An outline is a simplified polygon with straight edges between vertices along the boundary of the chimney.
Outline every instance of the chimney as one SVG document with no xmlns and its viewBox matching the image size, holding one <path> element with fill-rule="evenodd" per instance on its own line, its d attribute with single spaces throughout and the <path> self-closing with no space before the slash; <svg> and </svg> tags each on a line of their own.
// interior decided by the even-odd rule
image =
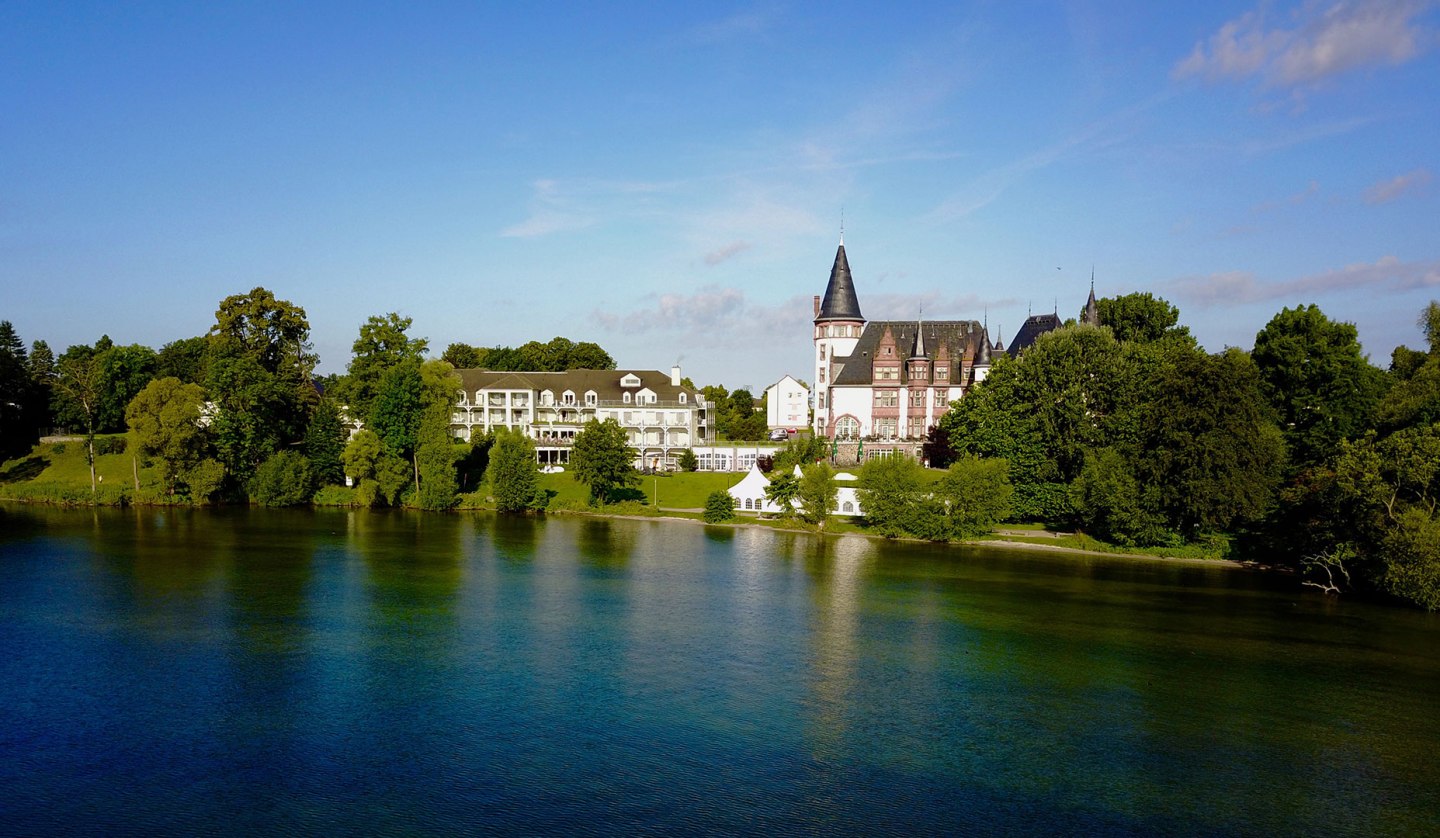
<svg viewBox="0 0 1440 838">
<path fill-rule="evenodd" d="M 818 318 L 821 307 L 821 296 L 816 294 L 813 298 L 813 310 L 814 308 L 813 316 Z"/>
<path fill-rule="evenodd" d="M 681 367 L 677 364 L 671 367 L 670 382 L 672 386 L 679 387 L 681 384 Z"/>
</svg>

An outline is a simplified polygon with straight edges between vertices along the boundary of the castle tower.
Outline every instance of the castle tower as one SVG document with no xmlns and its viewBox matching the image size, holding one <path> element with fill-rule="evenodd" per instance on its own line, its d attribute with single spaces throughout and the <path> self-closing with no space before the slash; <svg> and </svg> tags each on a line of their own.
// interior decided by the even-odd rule
<svg viewBox="0 0 1440 838">
<path fill-rule="evenodd" d="M 1094 273 L 1092 268 L 1092 274 L 1090 286 L 1089 296 L 1083 310 L 1081 318 L 1081 323 L 1086 325 L 1095 326 L 1100 326 L 1097 303 L 1094 288 Z"/>
<path fill-rule="evenodd" d="M 830 386 L 838 372 L 837 357 L 842 363 L 854 350 L 865 324 L 865 319 L 861 313 L 843 241 L 843 233 L 823 298 L 814 297 L 815 392 L 814 429 L 817 434 L 825 434 L 829 425 L 831 402 Z"/>
</svg>

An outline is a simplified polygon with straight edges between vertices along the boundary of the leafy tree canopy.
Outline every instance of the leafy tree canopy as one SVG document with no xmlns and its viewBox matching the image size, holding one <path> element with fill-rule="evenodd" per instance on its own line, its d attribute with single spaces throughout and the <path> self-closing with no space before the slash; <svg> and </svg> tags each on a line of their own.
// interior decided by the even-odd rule
<svg viewBox="0 0 1440 838">
<path fill-rule="evenodd" d="M 1138 292 L 1116 297 L 1097 299 L 1096 304 L 1100 325 L 1110 327 L 1116 339 L 1120 341 L 1150 342 L 1172 337 L 1189 337 L 1188 327 L 1178 326 L 1179 312 L 1174 305 L 1147 292 Z"/>
<path fill-rule="evenodd" d="M 618 491 L 639 484 L 639 476 L 633 465 L 637 453 L 629 446 L 627 432 L 612 418 L 602 422 L 591 419 L 576 436 L 571 453 L 571 468 L 575 478 L 589 487 L 591 506 L 611 502 Z"/>
</svg>

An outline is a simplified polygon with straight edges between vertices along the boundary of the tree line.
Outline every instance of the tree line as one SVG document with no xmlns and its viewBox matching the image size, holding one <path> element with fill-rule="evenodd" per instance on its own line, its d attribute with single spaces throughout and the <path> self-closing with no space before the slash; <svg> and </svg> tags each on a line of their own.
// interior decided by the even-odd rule
<svg viewBox="0 0 1440 838">
<path fill-rule="evenodd" d="M 934 466 L 964 455 L 1003 460 L 1013 492 L 1014 518 L 1074 527 L 1121 546 L 1172 546 L 1203 543 L 1295 568 L 1310 583 L 1330 590 L 1361 590 L 1433 608 L 1440 607 L 1440 524 L 1434 503 L 1440 495 L 1440 304 L 1431 303 L 1419 318 L 1429 349 L 1396 348 L 1385 371 L 1372 365 L 1362 353 L 1354 325 L 1333 320 L 1312 304 L 1281 310 L 1258 332 L 1252 352 L 1231 348 L 1209 354 L 1195 342 L 1169 302 L 1144 293 L 1098 300 L 1100 327 L 1071 324 L 1043 336 L 1017 358 L 999 357 L 985 380 L 956 402 L 933 431 L 925 449 Z"/>
<path fill-rule="evenodd" d="M 393 313 L 369 317 L 360 327 L 345 374 L 318 377 L 305 310 L 261 287 L 220 301 L 213 327 L 204 335 L 172 341 L 157 351 L 141 345 L 117 346 L 105 335 L 93 344 L 69 346 L 58 358 L 42 339 L 27 349 L 9 321 L 0 322 L 0 439 L 6 459 L 28 452 L 41 434 L 54 429 L 83 434 L 93 493 L 98 436 L 124 432 L 135 462 L 134 491 L 139 494 L 141 459 L 159 473 L 161 502 L 241 500 L 277 505 L 309 502 L 317 491 L 338 490 L 348 476 L 354 485 L 350 501 L 362 505 L 402 503 L 432 509 L 449 508 L 462 489 L 475 488 L 496 439 L 487 437 L 465 442 L 451 438 L 450 419 L 459 379 L 450 360 L 425 358 L 429 341 L 409 336 L 412 320 Z M 478 360 L 503 362 L 507 369 L 615 368 L 614 359 L 596 344 L 557 339 L 479 351 Z M 365 428 L 350 440 L 348 424 L 361 421 Z M 98 449 L 114 445 L 101 439 Z"/>
</svg>

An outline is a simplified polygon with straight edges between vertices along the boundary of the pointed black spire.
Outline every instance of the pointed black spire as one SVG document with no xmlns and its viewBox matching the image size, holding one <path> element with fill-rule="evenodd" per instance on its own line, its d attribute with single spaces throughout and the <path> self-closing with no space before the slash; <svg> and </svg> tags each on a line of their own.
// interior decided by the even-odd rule
<svg viewBox="0 0 1440 838">
<path fill-rule="evenodd" d="M 816 323 L 830 320 L 863 321 L 844 245 L 842 240 L 837 252 L 820 310 L 815 319 Z"/>
<path fill-rule="evenodd" d="M 924 359 L 928 357 L 926 351 L 923 335 L 923 319 L 917 319 L 916 334 L 911 349 L 910 358 L 915 359 Z"/>
<path fill-rule="evenodd" d="M 1082 323 L 1093 326 L 1098 326 L 1099 322 L 1098 309 L 1094 291 L 1094 271 L 1092 266 L 1092 274 L 1089 295 L 1083 311 L 1081 319 Z"/>
</svg>

